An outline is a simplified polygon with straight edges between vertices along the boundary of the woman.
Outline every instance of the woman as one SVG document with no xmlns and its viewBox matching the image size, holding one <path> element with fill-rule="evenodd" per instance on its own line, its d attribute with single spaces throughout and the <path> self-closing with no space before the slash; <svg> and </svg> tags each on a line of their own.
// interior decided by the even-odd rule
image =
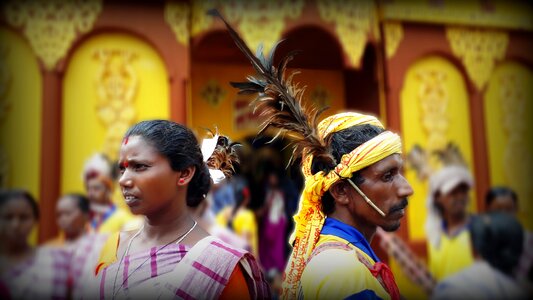
<svg viewBox="0 0 533 300">
<path fill-rule="evenodd" d="M 128 298 L 153 298 L 222 299 L 230 298 L 243 299 L 270 298 L 270 292 L 255 260 L 249 253 L 232 247 L 211 236 L 194 221 L 187 208 L 199 205 L 209 191 L 211 182 L 210 173 L 194 134 L 185 126 L 166 120 L 142 121 L 129 129 L 124 138 L 120 151 L 119 161 L 120 175 L 119 183 L 125 200 L 132 213 L 144 217 L 143 225 L 139 230 L 115 234 L 105 245 L 96 270 L 98 295 L 92 295 L 101 299 Z"/>
<path fill-rule="evenodd" d="M 2 242 L 0 248 L 0 271 L 1 277 L 0 286 L 3 286 L 2 299 L 66 299 L 68 295 L 67 281 L 69 256 L 65 250 L 47 247 L 35 248 L 28 243 L 28 237 L 39 216 L 38 205 L 28 192 L 20 190 L 2 190 L 0 194 L 0 238 Z"/>
<path fill-rule="evenodd" d="M 245 240 L 246 240 L 251 252 L 253 253 L 255 257 L 258 257 L 258 234 L 256 217 L 254 212 L 249 207 L 251 197 L 249 187 L 245 181 L 236 182 L 235 193 L 236 204 L 231 213 L 228 223 L 230 227 L 234 232 Z"/>
<path fill-rule="evenodd" d="M 89 222 L 89 200 L 84 195 L 76 193 L 71 193 L 63 196 L 59 199 L 56 205 L 56 218 L 58 226 L 61 231 L 58 237 L 55 238 L 47 243 L 48 246 L 62 247 L 68 250 L 74 250 L 81 239 L 82 238 L 89 233 L 90 229 L 88 222 Z"/>
<path fill-rule="evenodd" d="M 286 232 L 287 224 L 287 218 L 285 215 L 285 204 L 286 198 L 279 184 L 280 178 L 274 170 L 268 174 L 265 201 L 266 202 L 262 210 L 262 220 L 261 233 L 259 241 L 259 250 L 261 263 L 264 269 L 270 271 L 274 269 L 281 273 L 284 269 L 286 260 L 285 255 L 285 251 L 286 238 L 285 234 L 279 234 Z"/>
</svg>

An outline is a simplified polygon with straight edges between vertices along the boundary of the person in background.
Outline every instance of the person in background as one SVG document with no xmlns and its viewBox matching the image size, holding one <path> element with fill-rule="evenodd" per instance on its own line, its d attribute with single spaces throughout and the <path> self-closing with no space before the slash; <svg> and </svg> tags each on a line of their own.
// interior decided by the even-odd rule
<svg viewBox="0 0 533 300">
<path fill-rule="evenodd" d="M 58 226 L 61 231 L 59 236 L 47 243 L 50 246 L 64 247 L 69 250 L 74 250 L 79 240 L 90 231 L 89 220 L 89 202 L 88 198 L 81 194 L 73 193 L 71 194 L 66 194 L 59 199 L 56 205 L 56 219 Z"/>
<path fill-rule="evenodd" d="M 113 233 L 128 227 L 128 224 L 133 224 L 134 220 L 133 216 L 115 205 L 112 200 L 113 188 L 113 170 L 112 165 L 107 157 L 103 154 L 97 153 L 90 158 L 85 164 L 83 173 L 83 177 L 87 194 L 90 204 L 90 225 L 93 230 L 100 233 Z"/>
<path fill-rule="evenodd" d="M 513 190 L 507 187 L 500 186 L 491 188 L 487 193 L 485 198 L 486 202 L 485 203 L 487 212 L 505 212 L 517 217 L 519 208 L 518 205 L 518 196 Z M 524 245 L 522 255 L 519 263 L 515 271 L 515 275 L 521 284 L 528 286 L 532 289 L 533 283 L 533 233 L 527 230 L 524 230 Z"/>
<path fill-rule="evenodd" d="M 475 261 L 472 265 L 445 279 L 436 286 L 433 292 L 432 300 L 461 299 L 503 299 L 528 299 L 527 293 L 517 282 L 513 277 L 513 271 L 517 264 L 522 251 L 523 237 L 523 231 L 519 222 L 513 217 L 508 214 L 497 212 L 493 212 L 473 217 L 470 226 L 470 234 L 474 252 Z"/>
<path fill-rule="evenodd" d="M 473 179 L 466 167 L 458 165 L 450 165 L 444 167 L 430 177 L 429 186 L 430 190 L 427 201 L 428 213 L 425 228 L 428 241 L 428 251 L 429 269 L 437 282 L 471 265 L 474 261 L 472 251 L 468 226 L 470 218 L 467 208 L 469 197 L 468 193 L 474 184 Z"/>
<path fill-rule="evenodd" d="M 68 277 L 70 256 L 68 252 L 62 249 L 51 247 L 34 247 L 28 242 L 28 238 L 39 217 L 39 211 L 37 203 L 27 191 L 21 190 L 0 190 L 0 241 L 0 286 L 4 286 L 4 293 L 9 294 L 10 299 L 65 299 L 69 298 Z"/>
<path fill-rule="evenodd" d="M 487 193 L 485 197 L 485 201 L 486 211 L 489 212 L 497 211 L 501 212 L 505 212 L 516 216 L 518 212 L 518 198 L 516 194 L 512 189 L 506 187 L 500 186 L 502 187 L 494 187 L 490 189 Z"/>
<path fill-rule="evenodd" d="M 246 180 L 240 180 L 235 183 L 235 197 L 236 201 L 235 206 L 232 210 L 227 223 L 229 226 L 235 233 L 246 241 L 250 248 L 250 252 L 259 260 L 258 237 L 258 229 L 257 220 L 254 212 L 249 207 L 251 199 L 251 194 L 248 186 Z"/>
<path fill-rule="evenodd" d="M 261 231 L 259 237 L 259 254 L 262 267 L 266 270 L 276 269 L 279 273 L 283 272 L 286 263 L 285 254 L 286 238 L 285 233 L 288 222 L 285 213 L 285 196 L 280 186 L 280 180 L 277 172 L 272 171 L 267 174 L 265 202 L 260 214 L 261 216 Z"/>
</svg>

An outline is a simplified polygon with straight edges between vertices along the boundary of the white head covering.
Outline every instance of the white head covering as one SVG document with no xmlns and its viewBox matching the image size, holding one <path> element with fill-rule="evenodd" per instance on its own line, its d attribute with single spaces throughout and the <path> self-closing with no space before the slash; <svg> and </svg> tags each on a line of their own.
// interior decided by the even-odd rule
<svg viewBox="0 0 533 300">
<path fill-rule="evenodd" d="M 215 134 L 213 138 L 209 138 L 203 139 L 201 147 L 201 150 L 204 162 L 207 162 L 213 153 L 217 145 L 219 136 L 218 134 L 219 133 Z M 214 184 L 217 184 L 221 182 L 221 181 L 225 179 L 225 176 L 223 172 L 219 170 L 213 169 L 209 169 L 210 176 L 212 179 Z"/>
<path fill-rule="evenodd" d="M 88 176 L 93 173 L 99 176 L 105 176 L 111 179 L 112 177 L 112 167 L 109 161 L 104 154 L 100 153 L 94 153 L 90 158 L 86 160 L 83 170 L 82 175 L 82 180 L 85 182 Z"/>
<path fill-rule="evenodd" d="M 425 226 L 426 235 L 428 240 L 433 246 L 438 247 L 440 243 L 440 239 L 442 232 L 442 217 L 435 204 L 435 196 L 438 191 L 441 194 L 446 194 L 452 191 L 456 187 L 462 183 L 467 184 L 470 189 L 474 186 L 474 181 L 470 173 L 466 167 L 459 165 L 450 165 L 443 168 L 431 176 L 429 183 L 430 190 L 427 199 L 426 206 L 427 204 L 428 214 Z"/>
</svg>

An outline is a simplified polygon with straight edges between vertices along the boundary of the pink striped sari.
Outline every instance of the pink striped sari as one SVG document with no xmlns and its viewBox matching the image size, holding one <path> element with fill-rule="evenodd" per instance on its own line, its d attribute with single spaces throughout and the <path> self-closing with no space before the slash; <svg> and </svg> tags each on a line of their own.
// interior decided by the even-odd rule
<svg viewBox="0 0 533 300">
<path fill-rule="evenodd" d="M 121 264 L 115 263 L 102 270 L 99 274 L 97 279 L 98 287 L 93 290 L 98 290 L 98 295 L 94 295 L 96 299 L 218 299 L 238 263 L 242 268 L 252 299 L 270 299 L 270 290 L 254 258 L 247 252 L 233 247 L 214 237 L 207 237 L 200 241 L 192 248 L 182 245 L 173 244 L 161 249 L 162 246 L 153 247 L 149 250 L 125 256 Z"/>
<path fill-rule="evenodd" d="M 85 291 L 88 287 L 87 282 L 94 280 L 94 269 L 98 262 L 102 248 L 109 236 L 109 234 L 95 233 L 91 233 L 80 240 L 77 244 L 75 249 L 72 254 L 69 276 L 71 287 L 72 299 L 80 299 L 86 293 Z"/>
<path fill-rule="evenodd" d="M 68 277 L 70 257 L 69 252 L 61 249 L 46 247 L 41 247 L 36 250 L 35 255 L 27 260 L 1 275 L 2 284 L 6 287 L 12 299 L 67 299 L 68 293 Z"/>
</svg>

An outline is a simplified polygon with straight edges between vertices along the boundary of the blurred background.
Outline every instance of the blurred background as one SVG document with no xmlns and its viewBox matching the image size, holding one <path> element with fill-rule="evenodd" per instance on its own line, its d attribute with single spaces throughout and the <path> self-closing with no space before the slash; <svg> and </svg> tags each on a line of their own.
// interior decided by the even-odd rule
<svg viewBox="0 0 533 300">
<path fill-rule="evenodd" d="M 291 152 L 283 138 L 269 145 L 270 136 L 255 137 L 261 120 L 250 108 L 251 96 L 237 94 L 228 82 L 242 80 L 254 70 L 234 44 L 221 21 L 204 14 L 209 8 L 218 8 L 253 50 L 262 44 L 266 53 L 281 39 L 275 61 L 292 50 L 302 50 L 289 65 L 290 70 L 301 70 L 294 80 L 306 87 L 305 100 L 318 106 L 329 106 L 323 117 L 345 110 L 354 110 L 378 116 L 388 128 L 402 135 L 405 156 L 409 158 L 404 174 L 415 190 L 398 235 L 423 262 L 427 257 L 426 237 L 423 227 L 427 214 L 428 177 L 452 160 L 461 160 L 475 178 L 468 209 L 472 213 L 485 211 L 485 195 L 492 186 L 507 186 L 518 194 L 518 217 L 525 229 L 532 230 L 533 190 L 531 175 L 533 168 L 532 118 L 533 114 L 533 9 L 529 1 L 457 1 L 435 0 L 403 1 L 328 1 L 324 0 L 264 1 L 195 1 L 7 1 L 2 4 L 0 32 L 0 185 L 4 188 L 23 188 L 29 190 L 39 203 L 41 218 L 31 238 L 32 243 L 39 244 L 57 236 L 56 201 L 66 193 L 84 193 L 83 166 L 94 153 L 103 153 L 112 161 L 116 160 L 122 136 L 130 125 L 145 119 L 164 118 L 185 124 L 194 130 L 200 139 L 206 136 L 206 129 L 216 130 L 243 144 L 237 178 L 247 183 L 250 197 L 247 207 L 260 219 L 272 185 L 281 186 L 284 211 L 289 224 L 281 230 L 290 232 L 302 182 L 298 162 L 287 168 Z M 394 260 L 384 251 L 378 251 L 380 257 L 391 264 L 403 293 L 421 296 L 420 288 L 402 276 Z M 113 200 L 117 206 L 126 208 L 116 188 Z M 265 222 L 258 222 L 259 233 L 264 231 Z"/>
</svg>

